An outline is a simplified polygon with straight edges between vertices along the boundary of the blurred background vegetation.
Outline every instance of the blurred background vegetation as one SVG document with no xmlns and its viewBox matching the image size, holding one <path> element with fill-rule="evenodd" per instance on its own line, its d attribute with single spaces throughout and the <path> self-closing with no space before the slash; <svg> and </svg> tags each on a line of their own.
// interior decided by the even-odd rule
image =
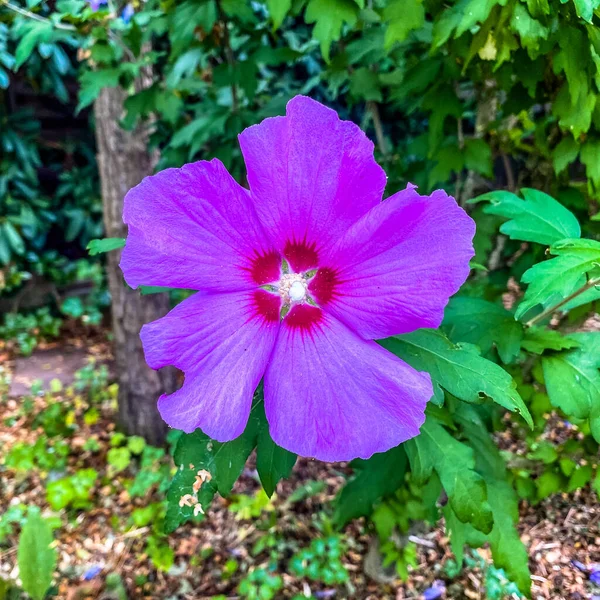
<svg viewBox="0 0 600 600">
<path fill-rule="evenodd" d="M 25 409 L 12 409 L 5 420 L 11 427 L 32 410 L 43 435 L 36 441 L 21 441 L 5 460 L 5 467 L 19 472 L 71 470 L 69 475 L 43 483 L 50 507 L 73 516 L 89 508 L 95 485 L 106 485 L 119 474 L 129 476 L 113 485 L 133 498 L 146 497 L 114 528 L 149 528 L 165 519 L 165 482 L 169 468 L 164 451 L 148 446 L 138 435 L 159 446 L 166 433 L 153 411 L 156 397 L 175 383 L 173 374 L 155 375 L 145 367 L 137 336 L 141 324 L 159 316 L 184 295 L 181 291 L 146 290 L 143 296 L 126 289 L 117 267 L 118 253 L 88 255 L 87 246 L 94 238 L 124 238 L 120 216 L 123 193 L 155 170 L 218 156 L 242 184 L 246 175 L 236 135 L 264 118 L 285 113 L 285 103 L 298 93 L 314 97 L 360 125 L 375 144 L 376 157 L 388 174 L 387 194 L 414 182 L 423 194 L 441 186 L 454 196 L 478 222 L 473 274 L 461 294 L 509 308 L 521 294 L 518 282 L 527 269 L 545 258 L 546 245 L 533 238 L 504 235 L 498 231 L 512 211 L 467 201 L 491 191 L 535 188 L 552 196 L 577 217 L 584 237 L 598 240 L 600 187 L 600 0 L 154 0 L 129 2 L 69 0 L 0 0 L 0 335 L 10 356 L 31 354 L 38 345 L 63 335 L 92 336 L 105 331 L 112 297 L 112 334 L 119 387 L 109 389 L 106 372 L 85 369 L 65 397 L 85 399 L 70 409 L 51 408 L 65 402 L 61 386 L 44 393 L 34 387 Z M 511 446 L 505 446 L 509 477 L 518 497 L 536 505 L 552 496 L 600 483 L 594 467 L 598 448 L 587 425 L 571 434 L 563 433 L 572 416 L 564 405 L 556 414 L 550 443 L 546 416 L 554 410 L 543 386 L 542 353 L 577 348 L 575 338 L 530 333 L 513 354 L 491 332 L 486 343 L 464 327 L 465 315 L 479 314 L 480 331 L 512 315 L 463 302 L 447 315 L 446 331 L 453 341 L 476 343 L 494 362 L 505 363 L 534 416 L 535 430 L 527 434 L 495 413 L 487 415 L 485 427 L 523 442 L 522 458 L 510 461 Z M 289 572 L 327 586 L 346 582 L 348 573 L 337 557 L 356 541 L 341 541 L 334 527 L 369 513 L 383 496 L 392 498 L 377 507 L 370 525 L 380 539 L 385 561 L 405 580 L 418 562 L 415 542 L 405 543 L 414 523 L 437 520 L 430 501 L 440 482 L 389 477 L 389 470 L 357 465 L 354 485 L 376 490 L 358 503 L 351 489 L 332 513 L 315 517 L 317 538 L 301 548 L 272 527 L 273 506 L 263 492 L 239 497 L 229 508 L 238 518 L 259 520 L 265 527 L 252 556 L 289 556 Z M 494 570 L 478 555 L 468 557 L 490 599 L 523 592 L 528 586 L 527 564 L 511 568 L 507 555 L 526 561 L 518 548 L 496 542 L 494 559 L 509 572 Z M 248 598 L 277 598 L 284 583 L 272 569 L 259 568 L 227 588 L 240 562 L 236 556 L 220 564 L 222 586 Z M 150 557 L 155 573 L 172 569 L 176 554 L 165 540 L 161 524 L 137 551 Z M 596 309 L 600 292 L 592 288 L 579 298 L 563 321 L 564 331 L 577 329 Z M 18 503 L 0 518 L 0 545 L 26 520 L 26 506 Z M 75 430 L 105 442 L 106 448 L 85 447 L 75 460 L 58 438 L 72 439 Z M 131 437 L 100 433 L 100 425 L 113 421 L 117 393 L 120 422 Z M 151 596 L 157 582 L 145 576 L 127 587 Z M 461 568 L 446 563 L 434 576 L 450 578 Z M 474 531 L 462 532 L 474 547 L 484 542 Z M 597 366 L 586 366 L 596 373 L 591 384 L 600 403 Z M 288 501 L 286 509 L 318 494 L 312 487 L 303 499 Z M 457 428 L 470 437 L 464 414 Z M 32 528 L 39 527 L 39 513 L 31 512 Z M 156 473 L 140 482 L 140 473 Z M 558 218 L 549 208 L 548 221 Z M 329 560 L 336 568 L 321 568 Z"/>
</svg>

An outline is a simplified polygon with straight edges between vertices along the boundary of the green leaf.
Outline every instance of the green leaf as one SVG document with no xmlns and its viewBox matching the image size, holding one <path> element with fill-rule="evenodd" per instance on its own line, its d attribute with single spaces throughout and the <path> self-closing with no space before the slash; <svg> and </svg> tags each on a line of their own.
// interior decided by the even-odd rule
<svg viewBox="0 0 600 600">
<path fill-rule="evenodd" d="M 331 43 L 340 39 L 342 27 L 345 23 L 352 27 L 356 22 L 359 10 L 359 6 L 352 0 L 309 0 L 305 15 L 305 19 L 307 23 L 315 23 L 313 31 L 313 37 L 319 41 L 322 53 L 324 58 L 328 62 L 329 58 Z"/>
<path fill-rule="evenodd" d="M 481 420 L 474 407 L 461 405 L 456 416 L 469 442 L 475 450 L 477 471 L 484 477 L 488 491 L 488 501 L 491 507 L 494 522 L 492 530 L 487 536 L 495 565 L 505 570 L 509 578 L 516 583 L 522 593 L 530 597 L 531 580 L 528 565 L 528 551 L 520 539 L 516 524 L 519 519 L 518 499 L 512 487 L 508 482 L 505 464 L 485 425 Z"/>
<path fill-rule="evenodd" d="M 277 30 L 281 25 L 286 16 L 289 12 L 291 8 L 292 4 L 292 0 L 267 0 L 267 5 L 271 18 L 273 22 L 273 30 Z"/>
<path fill-rule="evenodd" d="M 497 349 L 500 357 L 504 363 L 511 363 L 518 357 L 523 335 L 523 326 L 514 319 L 513 315 L 501 306 L 478 298 L 456 296 L 451 299 L 445 311 L 443 326 L 449 338 L 454 342 L 466 342 L 478 346 L 485 356 L 494 345 Z"/>
<path fill-rule="evenodd" d="M 510 23 L 511 29 L 520 36 L 521 44 L 528 52 L 530 57 L 535 58 L 539 49 L 540 41 L 548 38 L 549 33 L 549 29 L 535 19 L 531 17 L 526 7 L 522 3 L 517 3 L 514 8 Z"/>
<path fill-rule="evenodd" d="M 517 309 L 515 315 L 519 319 L 531 309 L 538 305 L 547 308 L 567 297 L 586 283 L 586 274 L 593 275 L 594 270 L 598 270 L 600 263 L 600 242 L 588 239 L 565 239 L 551 246 L 549 252 L 557 257 L 534 265 L 523 274 L 522 281 L 530 285 Z"/>
<path fill-rule="evenodd" d="M 210 503 L 215 493 L 225 496 L 230 494 L 235 482 L 239 477 L 250 453 L 259 444 L 257 451 L 257 469 L 267 493 L 272 494 L 279 479 L 290 474 L 296 456 L 276 446 L 268 434 L 268 425 L 264 412 L 262 389 L 260 387 L 255 394 L 252 408 L 247 425 L 242 435 L 232 441 L 223 443 L 212 440 L 198 429 L 193 434 L 183 434 L 179 437 L 174 454 L 174 461 L 178 468 L 167 494 L 168 505 L 165 521 L 166 532 L 172 532 L 182 523 L 189 520 L 201 521 L 204 516 L 200 513 L 194 514 L 195 500 L 190 507 L 181 502 L 182 497 L 191 496 L 205 509 Z M 210 472 L 210 478 L 203 482 L 198 491 L 194 492 L 193 488 L 201 471 Z"/>
<path fill-rule="evenodd" d="M 542 500 L 560 491 L 563 486 L 563 481 L 560 475 L 550 470 L 547 470 L 535 480 L 537 489 L 538 499 Z"/>
<path fill-rule="evenodd" d="M 588 464 L 589 465 L 584 465 L 574 470 L 569 480 L 567 490 L 569 493 L 581 488 L 588 484 L 592 480 L 593 471 L 592 466 Z"/>
<path fill-rule="evenodd" d="M 265 419 L 259 432 L 257 444 L 257 457 L 256 464 L 259 477 L 267 496 L 271 497 L 275 490 L 278 482 L 283 478 L 289 477 L 297 459 L 296 455 L 280 447 L 274 443 L 270 436 L 267 423 Z"/>
<path fill-rule="evenodd" d="M 35 48 L 40 44 L 45 43 L 50 41 L 54 30 L 53 25 L 50 21 L 37 21 L 30 20 L 27 24 L 26 32 L 21 38 L 15 51 L 15 56 L 14 71 L 18 70 L 27 60 Z"/>
<path fill-rule="evenodd" d="M 593 182 L 595 186 L 600 187 L 600 138 L 588 138 L 581 149 L 581 161 L 586 167 L 586 173 L 589 179 Z"/>
<path fill-rule="evenodd" d="M 433 49 L 439 48 L 454 34 L 455 39 L 459 37 L 468 30 L 472 29 L 475 25 L 484 21 L 488 18 L 493 7 L 501 1 L 499 0 L 460 0 L 450 8 L 440 11 L 440 16 L 434 24 L 432 45 Z"/>
<path fill-rule="evenodd" d="M 523 200 L 511 192 L 501 191 L 489 192 L 474 199 L 470 202 L 489 201 L 490 205 L 485 208 L 485 213 L 499 215 L 509 220 L 500 227 L 500 231 L 513 239 L 549 245 L 562 239 L 579 237 L 581 233 L 579 224 L 575 216 L 557 201 L 545 193 L 524 187 L 521 191 L 523 195 Z"/>
<path fill-rule="evenodd" d="M 573 0 L 575 7 L 577 15 L 591 24 L 594 14 L 594 10 L 600 7 L 600 0 Z"/>
<path fill-rule="evenodd" d="M 524 338 L 521 345 L 526 350 L 532 353 L 540 355 L 547 350 L 557 351 L 574 348 L 578 346 L 578 342 L 571 337 L 564 335 L 559 331 L 542 328 L 531 327 L 526 330 Z"/>
<path fill-rule="evenodd" d="M 562 410 L 568 418 L 583 419 L 588 419 L 592 434 L 596 441 L 600 442 L 600 333 L 596 332 L 572 333 L 570 337 L 576 341 L 580 347 L 573 351 L 541 358 L 544 378 L 548 394 L 552 405 Z"/>
<path fill-rule="evenodd" d="M 492 154 L 490 146 L 481 138 L 470 138 L 465 141 L 465 167 L 476 172 L 488 177 L 492 177 Z"/>
<path fill-rule="evenodd" d="M 261 425 L 261 421 L 257 413 L 261 411 L 263 402 L 254 403 L 245 431 L 237 438 L 229 442 L 223 443 L 212 441 L 212 464 L 210 470 L 213 475 L 213 482 L 221 496 L 228 496 L 241 473 L 248 457 L 256 445 L 258 432 Z"/>
<path fill-rule="evenodd" d="M 560 49 L 555 55 L 553 59 L 553 68 L 555 73 L 564 72 L 568 83 L 569 92 L 572 103 L 576 103 L 581 97 L 587 94 L 588 88 L 588 77 L 587 70 L 581 67 L 583 64 L 587 64 L 590 59 L 589 41 L 581 29 L 566 26 L 561 28 L 561 32 L 558 38 Z"/>
<path fill-rule="evenodd" d="M 498 365 L 481 357 L 473 346 L 469 344 L 455 345 L 439 331 L 424 329 L 408 334 L 387 339 L 380 342 L 384 347 L 398 356 L 417 370 L 430 372 L 435 389 L 441 387 L 464 402 L 473 403 L 480 403 L 488 398 L 511 411 L 515 411 L 521 414 L 528 425 L 532 427 L 531 415 L 517 391 L 516 384 L 508 373 Z"/>
<path fill-rule="evenodd" d="M 560 142 L 552 152 L 552 160 L 555 171 L 558 176 L 567 166 L 575 161 L 579 152 L 579 143 L 571 136 L 567 134 Z"/>
<path fill-rule="evenodd" d="M 411 31 L 422 27 L 425 21 L 425 11 L 421 0 L 393 0 L 384 8 L 383 15 L 384 21 L 388 23 L 385 35 L 384 45 L 387 51 L 392 47 L 395 42 L 403 42 Z"/>
<path fill-rule="evenodd" d="M 565 82 L 552 105 L 552 113 L 559 118 L 559 125 L 565 131 L 567 131 L 577 139 L 583 134 L 589 131 L 592 121 L 592 117 L 597 101 L 597 96 L 595 92 L 589 89 L 587 84 L 581 87 L 581 92 L 574 102 L 570 96 L 568 83 Z"/>
<path fill-rule="evenodd" d="M 84 70 L 79 80 L 80 84 L 79 95 L 79 102 L 76 110 L 78 112 L 87 106 L 93 103 L 104 88 L 118 87 L 121 73 L 120 68 L 111 68 L 92 71 L 90 70 Z"/>
<path fill-rule="evenodd" d="M 430 477 L 434 469 L 437 473 L 449 499 L 449 503 L 459 520 L 464 523 L 469 523 L 482 532 L 489 533 L 493 525 L 492 511 L 487 501 L 487 491 L 485 483 L 481 476 L 475 472 L 475 461 L 472 448 L 453 438 L 440 423 L 430 416 L 422 427 L 419 435 L 405 443 L 406 452 L 410 462 L 413 475 L 417 481 L 424 481 Z"/>
<path fill-rule="evenodd" d="M 112 468 L 111 470 L 113 474 L 119 473 L 128 467 L 131 461 L 131 454 L 129 448 L 111 448 L 107 454 L 107 462 Z"/>
<path fill-rule="evenodd" d="M 225 14 L 229 17 L 238 19 L 243 23 L 247 24 L 257 22 L 251 5 L 245 0 L 221 0 L 220 4 Z"/>
<path fill-rule="evenodd" d="M 342 489 L 336 500 L 333 520 L 336 527 L 340 528 L 353 519 L 358 517 L 370 515 L 375 504 L 382 498 L 394 492 L 404 481 L 407 465 L 406 454 L 402 445 L 394 448 L 384 453 L 374 454 L 369 460 L 357 459 L 350 463 L 356 473 Z"/>
<path fill-rule="evenodd" d="M 96 239 L 92 240 L 88 243 L 87 248 L 89 255 L 92 256 L 102 253 L 108 252 L 117 249 L 124 248 L 126 240 L 123 238 L 105 238 L 103 239 Z"/>
<path fill-rule="evenodd" d="M 167 493 L 167 508 L 164 525 L 166 533 L 171 533 L 180 525 L 185 522 L 191 520 L 198 522 L 204 518 L 204 514 L 195 511 L 195 503 L 189 506 L 183 501 L 188 495 L 194 498 L 205 511 L 210 504 L 216 491 L 216 484 L 208 479 L 202 484 L 197 493 L 194 493 L 194 485 L 197 481 L 198 473 L 205 470 L 212 474 L 212 441 L 199 430 L 191 434 L 182 434 L 178 440 L 174 455 L 174 461 L 178 468 L 174 476 Z"/>
<path fill-rule="evenodd" d="M 24 254 L 25 250 L 25 245 L 21 236 L 10 221 L 5 221 L 3 225 L 4 234 L 10 245 L 16 254 L 20 255 Z"/>
<path fill-rule="evenodd" d="M 18 556 L 19 574 L 23 588 L 34 600 L 43 600 L 52 582 L 53 573 L 57 563 L 56 549 L 50 547 L 53 541 L 52 529 L 47 521 L 40 516 L 39 509 L 30 507 L 27 519 L 20 536 L 18 548 Z"/>
<path fill-rule="evenodd" d="M 361 67 L 352 72 L 350 79 L 350 92 L 353 97 L 367 101 L 371 100 L 378 102 L 383 100 L 377 73 L 366 67 Z"/>
</svg>

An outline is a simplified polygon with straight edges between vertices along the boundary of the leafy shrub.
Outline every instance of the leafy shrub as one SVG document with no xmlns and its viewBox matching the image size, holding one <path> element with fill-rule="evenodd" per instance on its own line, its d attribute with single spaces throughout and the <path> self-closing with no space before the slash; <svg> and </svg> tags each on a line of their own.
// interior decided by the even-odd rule
<svg viewBox="0 0 600 600">
<path fill-rule="evenodd" d="M 283 587 L 283 581 L 281 576 L 271 574 L 266 569 L 258 568 L 251 571 L 246 577 L 242 579 L 238 587 L 238 591 L 241 597 L 251 600 L 269 600 L 276 597 L 277 592 Z"/>
<path fill-rule="evenodd" d="M 345 583 L 349 577 L 348 573 L 341 560 L 344 550 L 344 546 L 339 536 L 330 536 L 323 539 L 316 539 L 312 541 L 309 547 L 298 552 L 291 559 L 289 565 L 290 570 L 296 575 L 329 585 Z"/>
<path fill-rule="evenodd" d="M 91 495 L 98 476 L 98 473 L 93 469 L 89 468 L 79 470 L 74 474 L 48 483 L 46 489 L 47 501 L 54 510 L 59 510 L 66 508 L 82 509 L 87 508 L 91 505 Z"/>
</svg>

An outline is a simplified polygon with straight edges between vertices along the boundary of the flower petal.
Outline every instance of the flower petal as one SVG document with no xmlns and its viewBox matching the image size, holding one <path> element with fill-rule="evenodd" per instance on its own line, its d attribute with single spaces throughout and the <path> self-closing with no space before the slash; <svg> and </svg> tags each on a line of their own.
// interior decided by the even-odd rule
<svg viewBox="0 0 600 600">
<path fill-rule="evenodd" d="M 173 394 L 160 396 L 158 407 L 163 419 L 171 426 L 189 433 L 199 427 L 209 436 L 219 441 L 232 440 L 243 432 L 249 415 L 254 391 L 261 379 L 273 348 L 279 327 L 279 298 L 261 290 L 257 291 L 207 295 L 197 294 L 181 303 L 164 317 L 142 327 L 141 336 L 148 364 L 155 369 L 171 364 L 185 372 L 185 381 L 182 387 Z"/>
<path fill-rule="evenodd" d="M 168 169 L 145 179 L 125 196 L 124 220 L 129 226 L 129 233 L 121 261 L 121 266 L 127 283 L 133 287 L 140 285 L 155 285 L 207 291 L 231 291 L 251 288 L 278 278 L 280 259 L 270 246 L 254 211 L 249 193 L 235 182 L 219 160 L 191 163 L 179 169 Z"/>
<path fill-rule="evenodd" d="M 370 457 L 373 453 L 385 451 L 417 435 L 424 420 L 425 405 L 433 393 L 429 374 L 418 372 L 374 342 L 361 339 L 340 322 L 318 309 L 305 304 L 292 309 L 281 325 L 278 338 L 265 377 L 265 408 L 272 438 L 279 445 L 295 453 L 327 461 L 339 461 Z"/>
<path fill-rule="evenodd" d="M 280 253 L 288 246 L 289 254 L 298 254 L 298 245 L 303 243 L 302 256 L 310 250 L 318 253 L 325 246 L 345 232 L 347 227 L 381 200 L 386 181 L 385 173 L 373 159 L 373 145 L 358 126 L 348 121 L 341 121 L 334 111 L 307 97 L 297 96 L 288 103 L 286 116 L 266 119 L 260 124 L 247 129 L 238 136 L 247 167 L 249 184 L 261 222 L 272 235 Z M 286 256 L 293 266 L 293 257 Z"/>
<path fill-rule="evenodd" d="M 473 220 L 444 191 L 436 191 L 430 196 L 421 196 L 410 186 L 375 207 L 353 226 L 332 250 L 321 261 L 323 267 L 311 282 L 310 289 L 320 306 L 341 320 L 360 335 L 368 339 L 377 339 L 408 332 L 424 327 L 435 328 L 441 324 L 445 307 L 450 297 L 456 293 L 469 274 L 469 262 L 474 254 L 472 243 L 475 227 Z"/>
</svg>

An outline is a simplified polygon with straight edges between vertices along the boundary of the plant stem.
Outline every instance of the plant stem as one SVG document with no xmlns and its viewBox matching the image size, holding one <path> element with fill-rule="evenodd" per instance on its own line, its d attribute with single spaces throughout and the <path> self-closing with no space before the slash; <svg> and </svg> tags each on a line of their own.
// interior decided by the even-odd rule
<svg viewBox="0 0 600 600">
<path fill-rule="evenodd" d="M 528 328 L 542 320 L 556 311 L 563 306 L 589 289 L 600 284 L 600 278 L 598 279 L 592 279 L 561 301 L 545 310 L 525 323 L 524 327 Z"/>
<path fill-rule="evenodd" d="M 55 28 L 64 30 L 69 31 L 76 31 L 76 27 L 72 25 L 68 24 L 58 23 L 54 22 L 47 18 L 36 14 L 28 10 L 22 8 L 13 4 L 7 0 L 0 0 L 0 5 L 4 5 L 9 9 L 21 15 L 36 21 L 48 23 L 52 24 Z"/>
<path fill-rule="evenodd" d="M 379 149 L 384 158 L 387 158 L 388 151 L 384 136 L 383 129 L 379 113 L 378 104 L 374 101 L 366 101 L 367 108 L 371 114 L 375 131 L 377 141 Z"/>
<path fill-rule="evenodd" d="M 220 18 L 223 24 L 223 30 L 224 52 L 226 61 L 230 68 L 232 77 L 233 77 L 233 72 L 235 65 L 235 59 L 232 47 L 231 46 L 230 37 L 228 27 L 228 20 L 219 0 L 217 0 L 217 7 Z M 232 100 L 232 112 L 237 112 L 239 104 L 236 85 L 233 81 L 231 84 Z"/>
</svg>

